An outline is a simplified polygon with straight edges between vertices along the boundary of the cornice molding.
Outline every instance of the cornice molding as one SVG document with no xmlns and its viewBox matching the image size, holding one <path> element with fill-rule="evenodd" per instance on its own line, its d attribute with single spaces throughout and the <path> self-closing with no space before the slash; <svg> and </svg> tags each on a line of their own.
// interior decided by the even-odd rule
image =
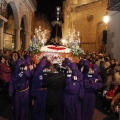
<svg viewBox="0 0 120 120">
<path fill-rule="evenodd" d="M 24 5 L 30 9 L 32 11 L 36 11 L 36 9 L 31 0 L 24 0 L 21 2 L 25 4 Z"/>
<path fill-rule="evenodd" d="M 74 11 L 77 12 L 87 9 L 91 9 L 92 8 L 101 6 L 103 3 L 103 5 L 108 5 L 108 1 L 106 0 L 98 0 L 90 3 L 84 4 L 78 6 L 78 5 L 74 7 Z M 107 6 L 106 7 L 107 10 Z"/>
<path fill-rule="evenodd" d="M 9 21 L 4 17 L 0 15 L 0 20 L 4 21 L 5 22 Z"/>
</svg>

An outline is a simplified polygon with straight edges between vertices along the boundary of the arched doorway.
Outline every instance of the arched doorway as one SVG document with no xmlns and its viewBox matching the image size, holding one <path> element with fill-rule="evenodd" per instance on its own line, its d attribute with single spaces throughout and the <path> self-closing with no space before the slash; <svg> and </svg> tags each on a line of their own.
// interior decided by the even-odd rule
<svg viewBox="0 0 120 120">
<path fill-rule="evenodd" d="M 3 42 L 4 46 L 3 44 L 3 49 L 11 49 L 9 50 L 13 49 L 17 49 L 15 48 L 19 49 L 19 45 L 20 37 L 18 33 L 16 36 L 16 30 L 19 29 L 20 23 L 19 25 L 19 20 L 18 11 L 16 7 L 14 2 L 10 1 L 7 5 L 6 10 L 6 17 L 8 21 L 4 24 L 4 38 Z"/>
<path fill-rule="evenodd" d="M 28 28 L 28 20 L 26 15 L 23 15 L 22 20 L 21 18 L 20 31 L 20 37 L 21 49 L 23 49 L 23 50 L 28 48 L 29 35 Z"/>
<path fill-rule="evenodd" d="M 5 23 L 4 24 L 4 36 L 3 45 L 3 49 L 6 49 L 10 50 L 14 49 L 14 45 L 15 35 L 15 24 L 13 12 L 11 7 L 10 4 L 8 4 L 6 9 L 7 13 L 6 11 L 6 17 L 8 21 Z"/>
<path fill-rule="evenodd" d="M 102 43 L 103 34 L 103 30 L 107 29 L 106 28 L 106 27 L 105 23 L 101 22 L 97 23 L 96 35 L 97 39 L 96 37 L 97 42 L 95 43 L 97 43 L 96 47 L 97 51 L 105 51 L 106 47 L 105 49 L 105 44 Z"/>
</svg>

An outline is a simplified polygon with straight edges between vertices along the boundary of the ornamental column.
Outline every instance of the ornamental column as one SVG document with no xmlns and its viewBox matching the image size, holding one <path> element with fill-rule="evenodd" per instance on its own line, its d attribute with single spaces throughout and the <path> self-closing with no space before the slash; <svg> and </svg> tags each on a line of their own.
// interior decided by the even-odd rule
<svg viewBox="0 0 120 120">
<path fill-rule="evenodd" d="M 4 20 L 3 22 L 0 18 L 0 49 L 4 50 L 3 49 L 4 43 L 3 32 L 4 34 L 4 28 L 3 30 L 4 26 Z"/>
<path fill-rule="evenodd" d="M 19 27 L 15 29 L 15 50 L 20 50 L 21 49 L 21 45 L 20 34 L 21 27 Z"/>
<path fill-rule="evenodd" d="M 30 35 L 28 31 L 25 31 L 24 35 L 25 33 L 25 49 L 28 50 L 29 43 L 30 39 L 29 35 L 30 37 Z"/>
<path fill-rule="evenodd" d="M 7 19 L 4 17 L 0 15 L 0 49 L 2 49 L 3 51 L 4 46 L 3 48 L 4 44 L 4 36 L 3 38 L 4 30 L 4 22 L 7 22 Z"/>
</svg>

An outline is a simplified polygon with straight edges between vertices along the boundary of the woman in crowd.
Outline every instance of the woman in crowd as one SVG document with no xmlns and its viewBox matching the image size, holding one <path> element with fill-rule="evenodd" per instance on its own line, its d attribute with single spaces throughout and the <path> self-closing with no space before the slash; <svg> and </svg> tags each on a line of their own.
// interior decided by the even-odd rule
<svg viewBox="0 0 120 120">
<path fill-rule="evenodd" d="M 4 94 L 7 95 L 8 93 L 8 88 L 10 79 L 11 73 L 10 67 L 8 66 L 4 57 L 2 56 L 0 56 L 0 80 L 1 88 Z"/>
</svg>

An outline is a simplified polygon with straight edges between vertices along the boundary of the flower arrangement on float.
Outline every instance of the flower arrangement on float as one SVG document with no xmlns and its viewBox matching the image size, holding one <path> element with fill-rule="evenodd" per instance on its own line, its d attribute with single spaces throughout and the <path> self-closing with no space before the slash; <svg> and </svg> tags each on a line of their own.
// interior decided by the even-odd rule
<svg viewBox="0 0 120 120">
<path fill-rule="evenodd" d="M 71 48 L 71 54 L 72 52 L 73 56 L 77 57 L 81 55 L 85 54 L 83 50 L 79 47 L 79 45 L 77 41 L 73 41 L 75 42 L 71 42 L 69 46 L 70 50 Z"/>
<path fill-rule="evenodd" d="M 70 50 L 70 51 L 74 57 L 78 57 L 83 54 L 85 54 L 83 50 L 80 47 L 80 34 L 78 31 L 76 35 L 75 29 L 72 33 L 69 32 L 67 37 L 64 39 L 60 39 L 59 37 L 53 38 L 51 40 L 52 47 L 49 45 L 46 47 L 44 45 L 45 45 L 47 41 L 46 32 L 48 31 L 44 30 L 42 31 L 40 26 L 39 25 L 39 29 L 35 29 L 35 35 L 32 39 L 32 43 L 29 46 L 29 51 L 30 51 L 34 54 L 36 54 L 42 51 L 43 51 L 43 47 L 42 46 L 44 46 L 44 49 L 46 49 L 46 51 L 49 50 L 47 51 L 51 51 L 50 49 L 52 48 L 53 51 L 55 52 L 55 49 L 56 49 L 57 52 L 61 52 L 59 51 L 63 52 L 61 49 L 60 51 L 61 45 L 66 47 L 65 49 L 67 50 L 68 47 Z M 53 48 L 54 47 L 55 47 L 54 51 Z"/>
<path fill-rule="evenodd" d="M 41 45 L 39 44 L 38 43 L 35 36 L 34 36 L 32 40 L 32 42 L 29 46 L 29 51 L 33 53 L 34 54 L 38 53 L 39 52 L 40 52 Z"/>
<path fill-rule="evenodd" d="M 83 54 L 85 54 L 84 51 L 84 49 L 83 51 L 81 47 L 80 49 L 80 41 L 81 43 L 80 38 L 80 33 L 78 30 L 77 33 L 75 29 L 74 28 L 72 32 L 69 31 L 68 34 L 65 39 L 62 40 L 63 45 L 64 45 L 69 48 L 70 48 L 71 52 L 73 56 L 78 57 Z"/>
<path fill-rule="evenodd" d="M 46 30 L 42 30 L 41 27 L 40 25 L 38 29 L 36 27 L 35 30 L 34 34 L 35 32 L 33 39 L 32 37 L 32 42 L 29 46 L 29 51 L 30 51 L 34 54 L 38 54 L 36 53 L 40 52 L 41 47 L 44 46 L 47 41 L 47 37 L 49 36 L 45 35 L 49 32 Z"/>
</svg>

